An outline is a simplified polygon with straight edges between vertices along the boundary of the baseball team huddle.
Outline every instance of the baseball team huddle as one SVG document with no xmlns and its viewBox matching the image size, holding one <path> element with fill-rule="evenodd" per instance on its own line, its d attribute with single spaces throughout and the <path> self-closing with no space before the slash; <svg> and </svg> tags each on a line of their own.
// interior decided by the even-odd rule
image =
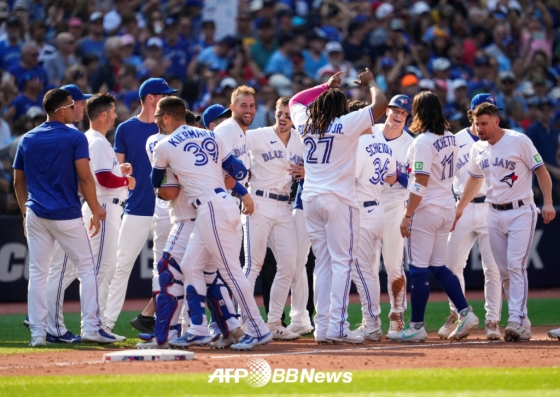
<svg viewBox="0 0 560 397">
<path fill-rule="evenodd" d="M 246 350 L 278 340 L 294 340 L 312 332 L 318 344 L 357 343 L 382 340 L 379 271 L 381 254 L 387 275 L 390 303 L 388 340 L 423 343 L 427 337 L 423 319 L 430 292 L 430 273 L 449 297 L 450 315 L 438 332 L 440 338 L 463 339 L 480 325 L 465 297 L 463 271 L 472 245 L 478 239 L 485 278 L 485 332 L 489 340 L 503 338 L 499 326 L 503 290 L 507 298 L 509 315 L 503 337 L 506 341 L 529 340 L 532 335 L 527 309 L 528 282 L 526 267 L 539 212 L 547 224 L 556 216 L 551 197 L 552 181 L 537 150 L 525 135 L 499 127 L 499 111 L 490 93 L 474 96 L 468 116 L 472 126 L 452 135 L 437 96 L 426 90 L 413 98 L 398 94 L 388 102 L 367 68 L 354 83 L 369 88 L 373 102 L 349 101 L 340 87 L 340 72 L 326 83 L 277 101 L 274 126 L 250 130 L 256 108 L 253 88 L 241 85 L 232 92 L 230 109 L 213 104 L 201 115 L 205 129 L 199 127 L 199 120 L 162 78 L 150 78 L 140 86 L 141 112 L 117 127 L 113 148 L 106 137 L 117 119 L 114 97 L 106 93 L 84 95 L 75 84 L 48 91 L 42 103 L 48 120 L 21 138 L 14 162 L 14 187 L 23 216 L 29 251 L 28 328 L 31 332 L 30 346 L 87 342 L 107 344 L 126 340 L 112 331 L 124 304 L 130 272 L 150 233 L 153 238 L 154 265 L 151 301 L 131 324 L 140 331 L 138 349 L 199 346 Z M 262 269 L 268 247 L 277 262 L 266 322 L 262 318 L 254 296 L 255 282 Z M 82 311 L 81 334 L 75 335 L 65 327 L 63 313 L 64 290 L 78 277 Z M 353 331 L 348 321 L 349 292 L 353 280 L 360 295 L 363 322 Z M 307 309 L 309 294 L 306 265 L 311 248 L 316 258 L 313 279 L 314 319 Z M 534 205 L 531 181 L 534 173 L 545 198 L 542 210 Z M 282 320 L 285 304 L 291 293 L 290 325 L 286 327 Z M 73 127 L 86 113 L 90 127 L 84 134 Z M 404 313 L 407 308 L 407 282 L 411 293 L 411 321 L 405 325 Z M 298 185 L 295 200 L 289 199 L 294 183 Z M 550 331 L 549 336 L 560 339 L 560 329 Z M 407 281 L 403 264 L 407 261 L 410 274 Z M 416 140 L 405 130 L 408 121 Z M 238 259 L 243 246 L 245 264 Z M 385 124 L 374 123 L 385 114 Z"/>
</svg>

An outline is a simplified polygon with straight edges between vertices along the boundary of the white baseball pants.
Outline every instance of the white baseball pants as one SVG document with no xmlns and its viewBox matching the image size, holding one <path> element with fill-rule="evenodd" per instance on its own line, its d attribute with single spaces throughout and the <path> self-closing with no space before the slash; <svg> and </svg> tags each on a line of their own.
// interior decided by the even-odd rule
<svg viewBox="0 0 560 397">
<path fill-rule="evenodd" d="M 99 196 L 98 200 L 107 213 L 106 220 L 101 223 L 101 229 L 97 235 L 90 239 L 90 244 L 92 249 L 98 288 L 98 299 L 102 324 L 104 319 L 103 314 L 106 306 L 109 282 L 116 266 L 116 258 L 117 242 L 123 208 L 117 204 L 113 204 L 113 197 Z M 47 304 L 48 308 L 47 333 L 56 336 L 63 336 L 67 331 L 64 323 L 63 310 L 64 293 L 66 289 L 77 277 L 75 267 L 59 244 L 55 242 L 55 247 L 52 255 L 47 286 Z M 85 202 L 82 207 L 84 226 L 88 228 L 92 212 Z"/>
<path fill-rule="evenodd" d="M 501 296 L 501 281 L 500 272 L 491 251 L 488 230 L 488 225 L 487 220 L 489 208 L 489 204 L 485 203 L 469 203 L 465 209 L 454 230 L 449 236 L 447 246 L 447 266 L 458 278 L 464 293 L 465 287 L 463 271 L 466 265 L 466 262 L 475 240 L 478 239 L 478 243 L 482 258 L 482 266 L 485 279 L 484 291 L 485 295 L 485 300 L 486 320 L 491 321 L 500 321 L 502 301 Z M 450 300 L 450 306 L 451 310 L 456 312 L 458 311 Z"/>
<path fill-rule="evenodd" d="M 407 309 L 406 288 L 406 277 L 403 265 L 404 241 L 400 231 L 400 224 L 404 214 L 406 202 L 394 202 L 383 207 L 386 220 L 381 243 L 381 251 L 383 258 L 384 267 L 387 274 L 387 290 L 389 295 L 391 307 L 389 317 L 391 313 L 403 313 Z"/>
<path fill-rule="evenodd" d="M 268 320 L 271 323 L 280 321 L 296 268 L 296 251 L 297 241 L 296 230 L 288 202 L 277 201 L 266 197 L 254 196 L 255 210 L 253 214 L 242 218 L 244 234 L 245 254 L 245 260 L 244 273 L 249 282 L 253 292 L 256 280 L 261 271 L 266 253 L 268 241 L 277 263 L 277 270 L 270 293 Z"/>
<path fill-rule="evenodd" d="M 122 309 L 126 295 L 129 277 L 133 267 L 134 263 L 142 249 L 151 230 L 153 222 L 153 217 L 149 216 L 139 216 L 124 214 L 121 226 L 119 233 L 117 247 L 117 261 L 116 268 L 110 283 L 108 294 L 106 309 L 104 315 L 104 324 L 112 329 L 115 324 Z"/>
<path fill-rule="evenodd" d="M 99 329 L 101 322 L 99 317 L 98 292 L 93 256 L 87 233 L 82 218 L 78 218 L 70 220 L 51 220 L 38 217 L 32 210 L 28 208 L 26 220 L 27 237 L 29 252 L 28 314 L 29 314 L 30 329 L 32 337 L 40 336 L 44 337 L 46 333 L 46 323 L 48 315 L 47 298 L 47 282 L 53 248 L 56 240 L 75 265 L 81 285 L 80 296 L 83 327 L 83 332 L 91 332 Z"/>
<path fill-rule="evenodd" d="M 211 193 L 199 199 L 202 203 L 198 208 L 197 219 L 181 264 L 181 270 L 185 278 L 185 286 L 194 285 L 198 295 L 206 296 L 206 282 L 204 272 L 215 272 L 217 267 L 222 277 L 231 290 L 245 317 L 245 322 L 248 327 L 247 334 L 260 338 L 269 332 L 261 316 L 248 280 L 244 276 L 239 260 L 239 254 L 242 236 L 239 209 L 234 198 L 226 193 Z M 195 325 L 191 322 L 189 333 L 196 335 L 208 335 L 206 315 L 203 315 L 202 325 Z"/>
<path fill-rule="evenodd" d="M 508 322 L 512 321 L 520 323 L 526 326 L 530 326 L 527 315 L 528 280 L 526 268 L 535 230 L 538 213 L 535 205 L 530 203 L 513 210 L 501 211 L 490 208 L 488 212 L 488 224 L 490 247 L 501 273 L 509 273 L 509 288 L 508 307 L 509 313 Z"/>
<path fill-rule="evenodd" d="M 290 314 L 291 323 L 300 326 L 311 326 L 310 314 L 308 313 L 307 304 L 309 295 L 306 264 L 308 260 L 309 252 L 311 244 L 305 223 L 304 211 L 299 209 L 294 209 L 292 215 L 296 231 L 297 242 L 296 247 L 296 267 L 292 281 L 291 290 L 291 305 Z"/>
<path fill-rule="evenodd" d="M 152 289 L 153 292 L 159 291 L 159 280 L 157 268 L 157 264 L 162 257 L 164 249 L 165 248 L 173 226 L 170 219 L 169 212 L 169 208 L 164 206 L 157 201 L 164 201 L 160 199 L 156 199 L 155 213 L 153 219 L 153 245 L 152 249 L 153 253 L 153 266 Z M 179 264 L 182 257 L 177 260 Z"/>
<path fill-rule="evenodd" d="M 362 306 L 362 315 L 367 326 L 373 328 L 375 324 L 375 319 L 381 314 L 380 301 L 380 294 L 379 271 L 380 264 L 379 247 L 383 233 L 385 217 L 383 209 L 378 206 L 365 207 L 360 207 L 360 233 L 356 264 L 352 269 L 352 279 L 356 285 Z"/>
<path fill-rule="evenodd" d="M 359 245 L 359 233 L 360 227 L 359 210 L 344 204 L 335 194 L 322 194 L 304 203 L 304 211 L 307 228 L 316 260 L 314 272 L 314 301 L 316 310 L 315 323 L 315 340 L 324 340 L 327 336 L 342 337 L 349 332 L 348 314 L 349 294 L 351 282 L 351 274 L 356 258 L 356 252 Z"/>
</svg>

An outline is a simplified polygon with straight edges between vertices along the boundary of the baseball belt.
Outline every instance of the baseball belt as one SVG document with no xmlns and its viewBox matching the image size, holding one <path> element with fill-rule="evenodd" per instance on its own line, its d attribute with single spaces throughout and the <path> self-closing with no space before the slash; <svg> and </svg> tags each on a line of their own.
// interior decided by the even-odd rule
<svg viewBox="0 0 560 397">
<path fill-rule="evenodd" d="M 367 202 L 363 202 L 363 207 L 366 208 L 373 206 L 376 206 L 380 204 L 376 201 L 365 201 Z"/>
<path fill-rule="evenodd" d="M 254 193 L 258 196 L 270 198 L 270 199 L 278 201 L 289 201 L 289 195 L 282 195 L 271 193 L 265 193 L 265 192 L 261 190 L 258 190 Z"/>
<path fill-rule="evenodd" d="M 524 205 L 524 202 L 521 200 L 516 201 L 518 202 L 514 202 L 503 204 L 491 204 L 494 209 L 502 211 L 515 209 L 520 207 Z"/>
<path fill-rule="evenodd" d="M 121 200 L 117 198 L 113 198 L 112 201 L 113 204 L 121 206 L 124 210 L 126 204 L 126 200 Z"/>
</svg>

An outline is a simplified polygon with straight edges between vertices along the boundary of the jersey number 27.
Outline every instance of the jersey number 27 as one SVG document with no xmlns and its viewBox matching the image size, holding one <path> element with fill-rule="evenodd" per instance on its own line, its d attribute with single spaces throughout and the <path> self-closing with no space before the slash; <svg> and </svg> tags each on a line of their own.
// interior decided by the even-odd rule
<svg viewBox="0 0 560 397">
<path fill-rule="evenodd" d="M 334 137 L 323 137 L 318 139 L 316 144 L 314 139 L 310 137 L 304 138 L 304 144 L 309 147 L 309 150 L 306 161 L 309 164 L 318 164 L 318 158 L 314 156 L 319 144 L 320 145 L 324 145 L 324 150 L 321 162 L 321 164 L 329 163 L 334 139 Z"/>
</svg>

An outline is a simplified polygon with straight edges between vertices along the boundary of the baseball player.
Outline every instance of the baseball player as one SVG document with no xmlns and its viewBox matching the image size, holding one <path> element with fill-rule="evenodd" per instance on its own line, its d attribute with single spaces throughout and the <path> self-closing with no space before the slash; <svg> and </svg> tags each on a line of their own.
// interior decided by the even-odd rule
<svg viewBox="0 0 560 397">
<path fill-rule="evenodd" d="M 86 108 L 91 128 L 85 133 L 87 139 L 90 158 L 89 164 L 95 179 L 97 196 L 98 200 L 107 213 L 106 219 L 102 224 L 101 232 L 90 240 L 95 266 L 95 273 L 99 290 L 98 297 L 101 314 L 107 299 L 107 288 L 102 289 L 103 285 L 108 286 L 110 280 L 106 280 L 106 274 L 113 274 L 116 261 L 116 244 L 124 205 L 128 191 L 135 188 L 135 177 L 124 177 L 122 172 L 130 172 L 130 164 L 119 164 L 109 142 L 105 137 L 107 132 L 114 128 L 116 117 L 115 99 L 110 94 L 96 94 L 88 100 Z M 74 265 L 59 245 L 53 252 L 47 285 L 47 303 L 49 315 L 47 321 L 47 342 L 54 343 L 76 343 L 80 340 L 65 328 L 62 312 L 64 295 L 64 291 L 77 276 Z M 82 207 L 83 218 L 88 220 L 91 216 L 91 211 L 85 203 Z M 116 336 L 118 341 L 124 341 L 124 337 Z"/>
<path fill-rule="evenodd" d="M 482 266 L 485 279 L 485 305 L 486 315 L 485 328 L 487 340 L 500 340 L 501 334 L 498 326 L 501 313 L 501 282 L 499 270 L 491 251 L 488 232 L 487 219 L 489 204 L 485 203 L 486 197 L 486 187 L 483 183 L 481 188 L 474 199 L 468 204 L 462 217 L 457 224 L 454 230 L 448 237 L 447 256 L 446 266 L 458 277 L 463 293 L 465 289 L 463 272 L 469 254 L 476 239 L 482 256 Z M 459 145 L 459 152 L 457 160 L 457 168 L 453 183 L 453 190 L 457 198 L 461 197 L 468 177 L 467 168 L 470 151 L 475 142 L 479 140 L 471 113 L 480 103 L 495 103 L 494 98 L 489 94 L 478 94 L 471 100 L 471 110 L 468 114 L 471 122 L 471 127 L 462 130 L 455 135 L 457 141 Z M 438 334 L 441 338 L 447 338 L 455 328 L 455 322 L 458 318 L 457 310 L 450 301 L 451 312 L 445 324 L 439 329 Z"/>
<path fill-rule="evenodd" d="M 148 235 L 152 229 L 155 206 L 155 196 L 148 177 L 151 170 L 151 165 L 146 152 L 146 142 L 150 136 L 157 134 L 158 128 L 154 120 L 155 107 L 161 98 L 178 91 L 171 89 L 165 80 L 160 78 L 150 78 L 141 85 L 139 92 L 142 108 L 140 114 L 120 124 L 116 129 L 114 147 L 119 163 L 127 162 L 131 164 L 136 175 L 138 176 L 135 189 L 130 191 L 126 203 L 117 245 L 117 263 L 115 271 L 111 278 L 108 294 L 107 305 L 104 315 L 104 324 L 106 331 L 111 332 L 123 306 L 129 277 L 134 263 L 144 244 Z"/>
<path fill-rule="evenodd" d="M 183 125 L 185 108 L 183 101 L 177 98 L 167 98 L 157 105 L 156 117 L 159 129 L 165 132 L 174 131 L 156 146 L 154 154 L 154 167 L 152 171 L 152 183 L 157 189 L 161 184 L 167 168 L 176 175 L 189 200 L 197 209 L 196 221 L 188 243 L 186 252 L 180 264 L 180 270 L 185 278 L 186 292 L 186 300 L 189 308 L 190 324 L 188 332 L 179 338 L 169 341 L 171 347 L 184 347 L 209 344 L 212 339 L 206 326 L 205 302 L 207 289 L 204 271 L 215 271 L 217 262 L 222 277 L 232 291 L 247 317 L 248 332 L 238 343 L 231 345 L 231 349 L 246 350 L 267 343 L 273 339 L 261 317 L 249 285 L 242 272 L 238 257 L 241 233 L 241 226 L 237 205 L 231 196 L 226 193 L 222 168 L 238 181 L 246 178 L 247 170 L 242 164 L 213 132 Z M 162 281 L 162 273 L 169 272 L 167 288 L 161 289 L 158 298 L 158 306 L 163 293 L 168 306 L 172 307 L 182 290 L 175 287 L 171 280 L 174 271 L 163 263 L 159 270 L 160 285 L 167 284 Z"/>
<path fill-rule="evenodd" d="M 206 128 L 211 131 L 215 130 L 217 126 L 231 117 L 232 113 L 231 109 L 226 108 L 219 104 L 214 104 L 216 105 L 209 106 L 204 112 L 202 116 L 202 120 Z"/>
<path fill-rule="evenodd" d="M 352 270 L 352 278 L 357 287 L 362 305 L 362 323 L 356 331 L 368 340 L 379 341 L 382 337 L 380 314 L 379 257 L 379 249 L 385 221 L 385 216 L 381 206 L 381 199 L 385 184 L 394 184 L 397 178 L 396 163 L 392 155 L 392 150 L 386 142 L 380 131 L 376 134 L 365 134 L 360 137 L 357 155 L 356 180 L 356 188 L 357 198 L 360 208 L 360 233 L 359 244 L 355 266 Z M 369 105 L 365 102 L 359 103 L 349 104 L 351 111 L 356 111 Z"/>
<path fill-rule="evenodd" d="M 381 205 L 385 215 L 385 227 L 382 234 L 381 249 L 385 270 L 387 274 L 387 290 L 389 295 L 391 307 L 389 314 L 390 325 L 388 334 L 401 332 L 404 325 L 403 314 L 407 307 L 406 302 L 406 278 L 403 266 L 404 246 L 404 240 L 400 232 L 400 221 L 403 217 L 407 198 L 408 176 L 406 164 L 408 149 L 414 140 L 404 129 L 407 120 L 411 115 L 412 100 L 407 95 L 396 95 L 391 100 L 386 111 L 386 122 L 382 124 L 376 124 L 373 128 L 373 134 L 382 139 L 391 149 L 393 157 L 396 161 L 397 175 L 397 183 L 391 184 L 385 183 L 382 187 Z"/>
<path fill-rule="evenodd" d="M 293 177 L 289 171 L 296 167 L 301 167 L 302 157 L 302 144 L 297 132 L 293 130 L 288 105 L 290 97 L 282 97 L 277 100 L 275 114 L 276 122 L 274 126 L 248 130 L 246 136 L 250 160 L 251 178 L 249 182 L 249 190 L 255 201 L 255 210 L 253 214 L 244 216 L 242 222 L 244 227 L 245 259 L 244 272 L 252 288 L 263 266 L 268 242 L 277 262 L 277 271 L 271 288 L 267 326 L 275 340 L 299 340 L 300 334 L 289 331 L 282 325 L 281 318 L 296 268 L 296 256 L 297 236 L 289 202 Z"/>
<path fill-rule="evenodd" d="M 316 259 L 314 274 L 314 297 L 316 309 L 314 337 L 318 343 L 332 343 L 336 342 L 363 343 L 364 337 L 349 330 L 347 314 L 351 274 L 359 241 L 360 218 L 355 185 L 356 158 L 359 136 L 367 130 L 369 134 L 376 118 L 386 109 L 387 101 L 377 86 L 371 73 L 366 69 L 356 83 L 369 88 L 373 99 L 371 106 L 352 113 L 348 112 L 347 98 L 338 88 L 340 84 L 340 72 L 333 75 L 327 83 L 304 91 L 293 97 L 290 102 L 291 117 L 303 141 L 305 170 L 305 186 L 302 195 L 306 225 Z"/>
<path fill-rule="evenodd" d="M 413 120 L 409 130 L 419 135 L 409 148 L 407 164 L 411 167 L 414 178 L 409 187 L 410 193 L 406 210 L 400 226 L 402 235 L 407 238 L 411 290 L 412 320 L 401 332 L 386 335 L 388 339 L 396 341 L 423 342 L 427 337 L 424 325 L 424 315 L 430 292 L 429 273 L 436 278 L 459 312 L 459 318 L 456 329 L 450 334 L 449 338 L 460 339 L 465 337 L 478 326 L 479 321 L 468 305 L 458 279 L 445 265 L 447 238 L 453 225 L 455 201 L 451 190 L 459 147 L 456 138 L 447 130 L 449 126 L 443 115 L 442 108 L 437 96 L 433 92 L 425 91 L 414 97 L 412 110 Z"/>
<path fill-rule="evenodd" d="M 97 297 L 97 285 L 93 257 L 86 229 L 82 220 L 82 214 L 78 193 L 78 183 L 92 213 L 89 228 L 94 229 L 92 237 L 101 230 L 101 221 L 105 219 L 106 212 L 97 200 L 94 180 L 89 167 L 89 155 L 87 138 L 83 134 L 64 125 L 74 120 L 73 101 L 67 90 L 55 89 L 47 92 L 43 100 L 47 121 L 25 135 L 19 142 L 14 162 L 14 186 L 19 206 L 25 219 L 24 228 L 27 236 L 29 249 L 29 279 L 28 302 L 31 337 L 30 347 L 46 346 L 47 295 L 46 288 L 51 254 L 54 247 L 54 241 L 58 241 L 75 265 L 81 282 L 81 303 L 83 327 L 81 338 L 82 342 L 111 343 L 116 342 L 115 337 L 106 333 L 101 327 Z M 57 192 L 56 198 L 52 193 L 53 189 Z"/>
<path fill-rule="evenodd" d="M 456 210 L 456 222 L 460 219 L 469 203 L 475 198 L 484 181 L 487 189 L 485 198 L 490 204 L 487 220 L 490 246 L 494 257 L 501 272 L 509 273 L 508 325 L 505 329 L 504 339 L 508 341 L 529 340 L 531 336 L 530 322 L 527 321 L 527 304 L 528 282 L 526 268 L 528 255 L 532 244 L 538 213 L 533 200 L 532 183 L 532 172 L 536 175 L 544 200 L 542 214 L 545 225 L 553 220 L 556 214 L 553 206 L 551 193 L 552 183 L 548 172 L 539 154 L 528 137 L 513 131 L 499 128 L 499 109 L 493 103 L 482 103 L 473 110 L 472 114 L 480 142 L 476 142 L 471 149 L 468 166 L 469 177 Z"/>
</svg>

